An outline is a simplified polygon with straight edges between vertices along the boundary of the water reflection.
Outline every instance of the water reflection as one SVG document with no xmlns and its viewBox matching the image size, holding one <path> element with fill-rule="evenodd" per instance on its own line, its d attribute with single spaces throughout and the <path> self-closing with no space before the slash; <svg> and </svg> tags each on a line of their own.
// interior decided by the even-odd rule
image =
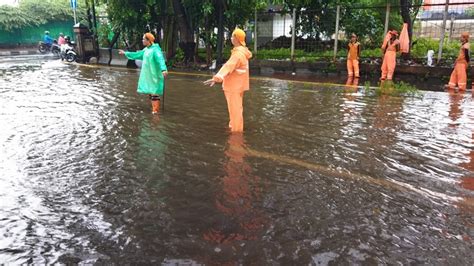
<svg viewBox="0 0 474 266">
<path fill-rule="evenodd" d="M 141 264 L 208 264 L 303 265 L 323 263 L 348 264 L 408 264 L 412 263 L 465 265 L 472 261 L 472 244 L 457 236 L 472 236 L 472 212 L 466 207 L 472 194 L 471 183 L 474 108 L 471 101 L 444 93 L 425 92 L 421 98 L 376 97 L 355 91 L 353 79 L 345 89 L 281 81 L 252 81 L 252 89 L 246 99 L 248 127 L 244 135 L 228 135 L 220 124 L 224 125 L 222 93 L 196 85 L 196 78 L 192 76 L 169 80 L 169 104 L 165 113 L 159 117 L 148 115 L 148 101 L 136 94 L 136 71 L 82 67 L 52 62 L 35 68 L 11 68 L 0 78 L 0 120 L 3 124 L 0 133 L 0 262 L 44 264 L 54 263 Z M 455 120 L 456 129 L 446 127 Z M 450 237 L 440 234 L 441 229 L 448 232 Z M 24 95 L 36 95 L 26 100 Z"/>
<path fill-rule="evenodd" d="M 471 192 L 474 191 L 474 114 L 468 112 L 469 123 L 467 123 L 471 125 L 471 141 L 469 145 L 470 149 L 466 156 L 467 160 L 459 165 L 464 168 L 470 172 L 460 178 L 460 186 L 467 191 Z M 452 125 L 459 125 L 456 122 L 463 114 L 461 102 L 464 98 L 464 92 L 454 93 L 453 94 L 450 89 L 450 110 L 449 115 L 452 120 Z M 460 210 L 467 213 L 467 217 L 464 222 L 468 224 L 468 226 L 474 229 L 474 221 L 471 215 L 474 214 L 474 197 L 467 195 L 463 192 L 463 201 L 459 203 Z"/>
<path fill-rule="evenodd" d="M 343 110 L 344 108 L 344 113 L 351 115 L 354 114 L 354 113 L 356 109 L 356 105 L 353 104 L 357 97 L 357 94 L 359 90 L 358 86 L 359 82 L 359 78 L 349 77 L 348 78 L 345 85 L 346 85 L 344 89 L 344 105 Z"/>
<path fill-rule="evenodd" d="M 456 127 L 460 124 L 456 121 L 461 117 L 463 113 L 461 107 L 461 103 L 463 99 L 465 94 L 464 91 L 461 91 L 457 92 L 454 90 L 448 90 L 449 96 L 449 107 L 450 105 L 449 112 L 449 116 L 452 122 L 448 125 L 451 127 Z"/>
<path fill-rule="evenodd" d="M 222 215 L 212 223 L 212 228 L 203 234 L 203 238 L 207 241 L 219 245 L 219 249 L 234 250 L 243 250 L 241 244 L 247 241 L 255 241 L 260 240 L 267 221 L 263 214 L 256 205 L 261 200 L 262 194 L 261 181 L 259 177 L 253 173 L 250 164 L 246 162 L 245 147 L 245 140 L 243 134 L 230 134 L 228 138 L 227 145 L 225 150 L 224 175 L 220 181 L 220 189 L 216 191 L 215 207 Z M 234 257 L 235 261 L 229 260 L 224 263 L 238 263 L 238 257 Z M 220 260 L 219 264 L 224 262 Z"/>
<path fill-rule="evenodd" d="M 359 78 L 355 77 L 348 77 L 348 79 L 346 81 L 346 88 L 358 88 L 359 82 Z"/>
</svg>

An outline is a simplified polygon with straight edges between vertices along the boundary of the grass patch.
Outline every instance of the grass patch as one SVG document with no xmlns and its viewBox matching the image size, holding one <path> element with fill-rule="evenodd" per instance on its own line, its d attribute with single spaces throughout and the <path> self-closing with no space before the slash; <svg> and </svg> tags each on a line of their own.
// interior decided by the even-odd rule
<svg viewBox="0 0 474 266">
<path fill-rule="evenodd" d="M 410 96 L 412 97 L 419 96 L 421 93 L 419 89 L 412 85 L 404 82 L 402 81 L 398 83 L 396 83 L 390 80 L 387 80 L 381 84 L 381 86 L 376 88 L 375 91 L 377 95 L 381 95 L 402 96 Z M 370 82 L 369 85 L 370 87 Z"/>
</svg>

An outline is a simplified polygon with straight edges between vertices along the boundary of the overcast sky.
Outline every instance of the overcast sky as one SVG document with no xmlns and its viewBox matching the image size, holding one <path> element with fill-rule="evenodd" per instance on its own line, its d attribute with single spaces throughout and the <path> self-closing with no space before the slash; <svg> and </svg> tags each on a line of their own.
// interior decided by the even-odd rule
<svg viewBox="0 0 474 266">
<path fill-rule="evenodd" d="M 0 5 L 9 4 L 9 5 L 13 5 L 17 2 L 19 1 L 17 0 L 0 0 Z"/>
</svg>

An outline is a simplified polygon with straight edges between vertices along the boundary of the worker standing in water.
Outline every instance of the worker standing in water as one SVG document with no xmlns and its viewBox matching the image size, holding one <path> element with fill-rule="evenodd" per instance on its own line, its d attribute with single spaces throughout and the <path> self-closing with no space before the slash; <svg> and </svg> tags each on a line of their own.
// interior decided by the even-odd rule
<svg viewBox="0 0 474 266">
<path fill-rule="evenodd" d="M 400 43 L 398 39 L 398 33 L 396 30 L 392 30 L 387 33 L 382 46 L 382 51 L 384 54 L 383 63 L 381 69 L 382 72 L 381 81 L 388 80 L 392 80 L 396 65 L 396 59 L 397 53 L 400 49 Z"/>
<path fill-rule="evenodd" d="M 138 86 L 137 92 L 141 94 L 147 94 L 150 98 L 152 106 L 152 113 L 155 114 L 159 112 L 160 106 L 160 98 L 163 94 L 164 86 L 164 80 L 168 73 L 161 47 L 156 43 L 154 43 L 155 39 L 154 35 L 150 33 L 143 34 L 142 42 L 145 47 L 144 49 L 136 52 L 126 52 L 122 50 L 119 50 L 119 54 L 124 55 L 129 59 L 134 60 L 143 60 Z"/>
<path fill-rule="evenodd" d="M 455 65 L 452 73 L 450 79 L 448 86 L 449 89 L 454 89 L 457 85 L 460 91 L 465 91 L 467 82 L 467 70 L 469 65 L 470 59 L 470 50 L 469 37 L 469 33 L 463 32 L 460 38 L 461 43 L 461 47 L 457 58 L 455 62 Z"/>
<path fill-rule="evenodd" d="M 222 67 L 217 74 L 213 76 L 213 78 L 205 81 L 204 84 L 212 86 L 216 83 L 223 83 L 223 89 L 227 102 L 229 117 L 229 128 L 231 132 L 243 132 L 244 125 L 243 116 L 243 96 L 245 91 L 249 90 L 249 60 L 252 56 L 245 43 L 245 32 L 240 29 L 235 29 L 232 34 L 231 41 L 234 47 L 232 50 L 231 56 L 227 62 Z"/>
<path fill-rule="evenodd" d="M 348 76 L 351 77 L 360 78 L 359 69 L 360 46 L 360 44 L 357 39 L 357 35 L 353 33 L 352 33 L 350 41 L 347 48 L 348 50 L 347 64 L 347 68 Z"/>
</svg>

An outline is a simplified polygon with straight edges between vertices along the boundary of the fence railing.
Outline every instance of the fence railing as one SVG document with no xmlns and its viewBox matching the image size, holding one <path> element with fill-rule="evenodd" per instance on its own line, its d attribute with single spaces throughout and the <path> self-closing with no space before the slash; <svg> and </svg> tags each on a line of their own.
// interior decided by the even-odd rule
<svg viewBox="0 0 474 266">
<path fill-rule="evenodd" d="M 321 10 L 293 10 L 289 12 L 282 10 L 275 10 L 263 12 L 256 12 L 253 24 L 253 42 L 252 47 L 257 58 L 283 59 L 300 61 L 311 60 L 333 60 L 342 59 L 347 53 L 346 46 L 350 33 L 357 34 L 362 45 L 361 58 L 381 57 L 380 46 L 384 35 L 390 28 L 400 31 L 403 21 L 401 14 L 402 7 L 388 4 L 383 6 L 362 7 L 337 6 Z M 458 40 L 461 33 L 466 31 L 474 34 L 474 1 L 461 3 L 450 3 L 446 1 L 445 3 L 425 4 L 406 8 L 411 16 L 412 45 L 411 58 L 414 62 L 424 63 L 429 50 L 433 50 L 434 55 L 438 62 L 445 61 L 449 62 L 456 57 L 460 44 Z"/>
</svg>

